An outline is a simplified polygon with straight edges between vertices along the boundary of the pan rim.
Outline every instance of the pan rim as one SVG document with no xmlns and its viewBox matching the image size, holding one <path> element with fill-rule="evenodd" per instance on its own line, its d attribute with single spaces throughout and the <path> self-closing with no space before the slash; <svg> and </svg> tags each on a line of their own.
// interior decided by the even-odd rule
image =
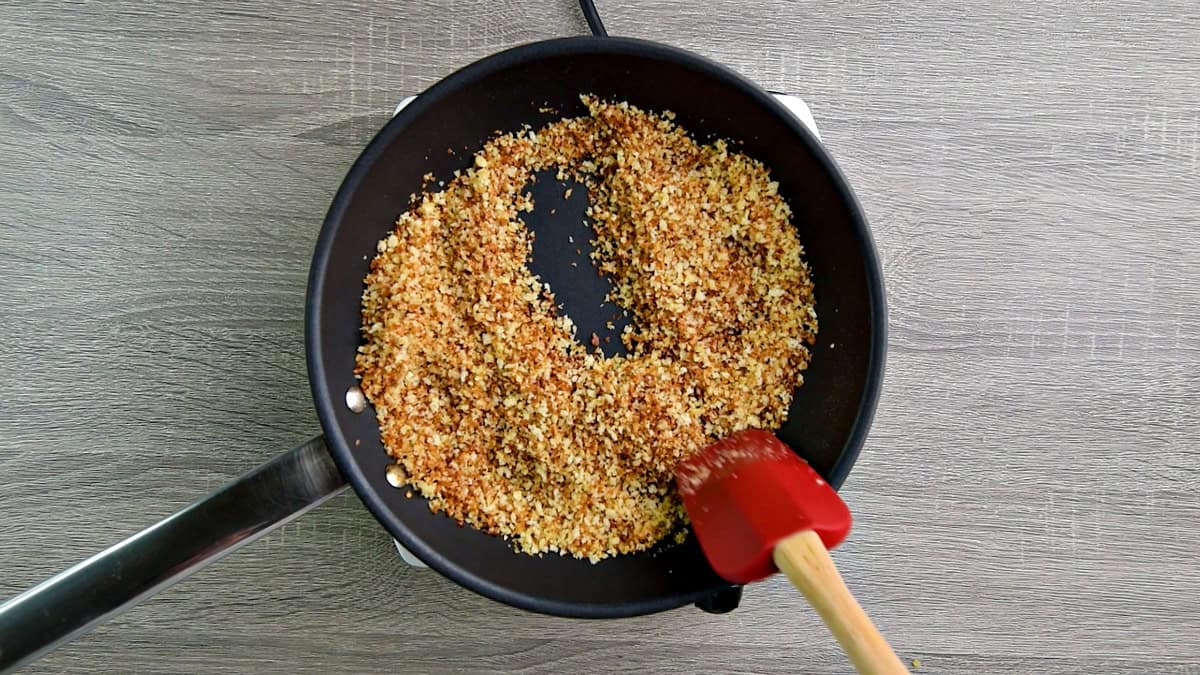
<svg viewBox="0 0 1200 675">
<path fill-rule="evenodd" d="M 881 392 L 886 355 L 887 317 L 882 272 L 869 227 L 856 196 L 837 165 L 808 129 L 775 98 L 753 82 L 722 65 L 688 51 L 650 41 L 631 38 L 580 36 L 525 43 L 480 59 L 448 75 L 418 95 L 374 136 L 348 171 L 332 201 L 317 239 L 307 285 L 305 321 L 307 368 L 314 402 L 333 460 L 365 505 L 385 530 L 430 567 L 464 587 L 492 599 L 527 610 L 571 618 L 615 618 L 647 614 L 683 606 L 730 587 L 720 585 L 688 593 L 679 593 L 630 602 L 573 602 L 554 600 L 515 591 L 465 570 L 416 537 L 369 484 L 335 415 L 337 400 L 328 389 L 321 339 L 322 296 L 331 260 L 331 251 L 352 195 L 388 145 L 417 117 L 445 95 L 492 73 L 531 60 L 552 56 L 611 54 L 643 56 L 680 63 L 742 90 L 781 119 L 827 172 L 836 189 L 844 196 L 845 206 L 854 228 L 866 272 L 872 329 L 867 358 L 866 379 L 854 423 L 827 478 L 836 488 L 842 484 L 855 462 L 866 439 Z"/>
</svg>

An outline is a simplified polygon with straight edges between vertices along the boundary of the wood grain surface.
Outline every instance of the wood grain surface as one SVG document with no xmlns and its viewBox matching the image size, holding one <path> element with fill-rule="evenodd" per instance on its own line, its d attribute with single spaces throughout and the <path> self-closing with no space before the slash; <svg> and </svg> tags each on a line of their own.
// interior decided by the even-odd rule
<svg viewBox="0 0 1200 675">
<path fill-rule="evenodd" d="M 843 493 L 857 514 L 856 531 L 835 556 L 843 574 L 904 660 L 920 659 L 920 673 L 1200 673 L 1200 36 L 1200 6 L 1192 0 L 714 1 L 597 0 L 610 32 L 684 46 L 730 65 L 767 87 L 804 96 L 873 223 L 890 293 L 890 355 L 883 399 L 870 440 Z M 102 2 L 34 2 L 0 1 L 0 589 L 5 597 L 164 516 L 193 498 L 318 431 L 305 378 L 302 320 L 307 265 L 325 208 L 351 162 L 397 101 L 475 59 L 520 42 L 585 32 L 574 0 Z M 356 497 L 348 494 L 37 663 L 32 672 L 322 673 L 327 672 L 847 672 L 847 663 L 798 595 L 780 578 L 752 587 L 736 613 L 714 617 L 690 608 L 626 621 L 582 622 L 533 615 L 484 600 L 428 571 L 405 567 Z"/>
</svg>

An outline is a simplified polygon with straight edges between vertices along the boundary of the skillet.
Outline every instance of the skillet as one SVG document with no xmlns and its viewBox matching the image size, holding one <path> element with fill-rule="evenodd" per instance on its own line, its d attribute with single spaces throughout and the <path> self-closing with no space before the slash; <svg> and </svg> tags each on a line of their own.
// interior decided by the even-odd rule
<svg viewBox="0 0 1200 675">
<path fill-rule="evenodd" d="M 820 332 L 804 387 L 797 389 L 786 424 L 775 433 L 837 487 L 843 482 L 864 442 L 879 393 L 885 357 L 886 317 L 881 273 L 864 214 L 834 162 L 803 125 L 773 96 L 726 68 L 691 53 L 650 42 L 623 38 L 577 37 L 526 44 L 483 59 L 452 74 L 417 97 L 380 131 L 350 169 L 325 218 L 311 264 L 306 306 L 306 345 L 310 384 L 324 434 L 280 456 L 172 516 L 0 605 L 0 671 L 16 667 L 250 542 L 351 486 L 386 530 L 427 565 L 464 586 L 493 599 L 533 611 L 571 617 L 620 617 L 651 613 L 694 603 L 712 612 L 735 608 L 742 590 L 715 576 L 694 540 L 593 563 L 557 555 L 530 556 L 514 552 L 506 542 L 431 513 L 424 499 L 410 499 L 386 480 L 387 459 L 372 410 L 358 405 L 353 363 L 360 339 L 360 299 L 370 258 L 428 172 L 448 180 L 491 135 L 585 113 L 581 92 L 677 115 L 677 122 L 699 139 L 730 138 L 740 150 L 768 165 L 790 205 L 815 283 Z M 591 270 L 567 272 L 576 247 L 560 234 L 581 225 L 586 201 L 582 196 L 550 214 L 535 186 L 536 210 L 525 219 L 537 236 L 531 268 L 549 282 L 582 334 L 605 335 L 607 315 L 594 308 L 609 283 Z"/>
</svg>

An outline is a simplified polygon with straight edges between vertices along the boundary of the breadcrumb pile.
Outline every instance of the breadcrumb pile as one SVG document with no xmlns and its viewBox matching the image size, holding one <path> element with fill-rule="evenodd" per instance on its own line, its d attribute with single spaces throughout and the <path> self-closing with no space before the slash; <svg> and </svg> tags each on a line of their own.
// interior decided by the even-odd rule
<svg viewBox="0 0 1200 675">
<path fill-rule="evenodd" d="M 801 385 L 817 329 L 813 289 L 789 208 L 763 165 L 730 149 L 723 140 L 699 145 L 667 114 L 654 115 L 630 105 L 583 97 L 591 114 L 493 138 L 443 190 L 425 192 L 377 248 L 363 297 L 364 344 L 358 349 L 356 373 L 376 412 L 384 445 L 395 462 L 389 470 L 394 482 L 410 484 L 429 500 L 430 508 L 488 532 L 508 537 L 526 553 L 558 552 L 592 560 L 646 549 L 678 529 L 685 519 L 672 479 L 676 462 L 718 439 L 747 427 L 774 429 L 783 423 L 795 387 Z M 529 270 L 533 237 L 520 218 L 534 207 L 527 189 L 533 173 L 549 168 L 583 182 L 589 190 L 595 265 L 614 282 L 610 299 L 632 314 L 622 338 L 629 355 L 608 358 L 576 341 L 573 321 L 558 312 L 553 291 Z"/>
</svg>

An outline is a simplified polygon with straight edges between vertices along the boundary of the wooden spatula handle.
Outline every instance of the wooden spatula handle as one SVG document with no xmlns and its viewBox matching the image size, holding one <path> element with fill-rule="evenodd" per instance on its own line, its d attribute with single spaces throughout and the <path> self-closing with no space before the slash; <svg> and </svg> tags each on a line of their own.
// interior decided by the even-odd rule
<svg viewBox="0 0 1200 675">
<path fill-rule="evenodd" d="M 808 530 L 793 535 L 777 544 L 773 553 L 775 563 L 794 585 L 807 599 L 842 646 L 855 668 L 861 673 L 873 675 L 890 675 L 909 672 L 847 588 L 822 541 L 815 532 Z"/>
</svg>

